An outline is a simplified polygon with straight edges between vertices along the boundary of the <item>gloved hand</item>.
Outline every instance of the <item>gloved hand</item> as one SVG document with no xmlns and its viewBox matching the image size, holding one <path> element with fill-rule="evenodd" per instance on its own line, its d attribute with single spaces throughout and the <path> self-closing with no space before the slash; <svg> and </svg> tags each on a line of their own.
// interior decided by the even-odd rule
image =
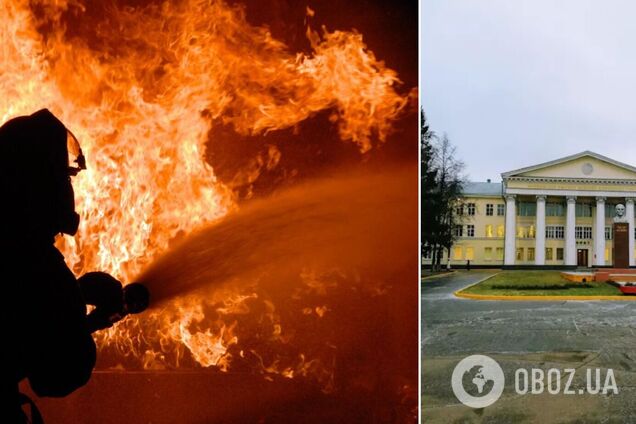
<svg viewBox="0 0 636 424">
<path fill-rule="evenodd" d="M 91 332 L 110 327 L 116 322 L 121 319 L 126 315 L 124 301 L 124 293 L 121 282 L 105 272 L 91 272 L 84 275 L 78 279 L 78 283 L 86 304 L 95 306 L 95 309 L 88 315 L 87 319 L 90 333 Z"/>
</svg>

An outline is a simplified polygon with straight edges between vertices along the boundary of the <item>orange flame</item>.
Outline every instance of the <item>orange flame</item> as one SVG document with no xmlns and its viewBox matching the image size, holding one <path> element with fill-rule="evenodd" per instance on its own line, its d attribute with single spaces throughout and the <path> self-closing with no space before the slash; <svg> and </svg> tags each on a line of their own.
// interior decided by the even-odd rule
<svg viewBox="0 0 636 424">
<path fill-rule="evenodd" d="M 110 7 L 101 18 L 90 17 L 90 4 L 72 0 L 0 0 L 0 122 L 47 106 L 78 136 L 87 159 L 89 169 L 75 178 L 76 203 L 82 219 L 78 235 L 56 241 L 76 275 L 93 270 L 103 270 L 129 282 L 178 236 L 221 218 L 237 207 L 231 190 L 219 182 L 204 156 L 209 131 L 216 121 L 229 124 L 240 134 L 257 134 L 291 127 L 322 110 L 331 110 L 341 138 L 357 144 L 362 153 L 373 147 L 373 140 L 384 141 L 393 123 L 407 104 L 407 98 L 394 90 L 399 78 L 370 52 L 357 32 L 307 31 L 313 54 L 294 53 L 262 27 L 248 25 L 243 8 L 212 0 L 187 0 L 136 7 Z M 188 351 L 199 364 L 228 370 L 228 348 L 238 343 L 233 322 L 224 323 L 223 316 L 247 311 L 244 302 L 254 296 L 242 293 L 224 293 L 218 321 L 211 327 L 199 327 L 204 315 L 201 298 L 182 299 L 169 311 L 153 318 L 161 336 L 154 351 L 139 351 L 138 341 L 144 337 L 135 321 L 103 335 L 102 343 L 116 343 L 120 351 L 140 358 L 147 367 L 163 366 L 163 352 L 172 351 L 175 367 Z M 296 368 L 277 369 L 276 364 L 263 364 L 263 369 L 289 377 L 306 374 L 318 365 L 303 356 Z M 322 317 L 330 308 L 318 304 L 307 311 Z M 273 337 L 282 337 L 272 307 Z"/>
</svg>

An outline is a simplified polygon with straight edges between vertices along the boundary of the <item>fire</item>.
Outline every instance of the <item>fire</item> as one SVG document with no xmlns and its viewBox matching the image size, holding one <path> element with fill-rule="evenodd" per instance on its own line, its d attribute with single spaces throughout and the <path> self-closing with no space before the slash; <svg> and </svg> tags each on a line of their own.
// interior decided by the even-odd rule
<svg viewBox="0 0 636 424">
<path fill-rule="evenodd" d="M 210 130 L 216 123 L 230 124 L 238 134 L 260 134 L 293 126 L 322 110 L 329 110 L 342 139 L 356 144 L 363 153 L 387 138 L 393 122 L 407 106 L 408 97 L 395 91 L 400 79 L 367 49 L 359 32 L 307 30 L 313 53 L 292 53 L 284 43 L 273 38 L 267 28 L 249 25 L 242 7 L 213 0 L 187 0 L 140 6 L 109 6 L 104 17 L 91 15 L 93 3 L 76 0 L 0 0 L 0 122 L 47 107 L 79 137 L 89 168 L 74 179 L 77 208 L 82 217 L 78 235 L 56 241 L 76 275 L 93 270 L 104 270 L 129 283 L 180 236 L 222 218 L 238 207 L 231 189 L 218 181 L 204 156 Z M 121 354 L 134 356 L 148 368 L 179 366 L 188 355 L 201 365 L 227 370 L 231 363 L 228 349 L 241 343 L 233 316 L 250 313 L 247 303 L 257 301 L 257 294 L 237 290 L 220 293 L 215 299 L 191 297 L 179 299 L 169 308 L 148 318 L 144 325 L 131 321 L 100 337 L 101 346 L 115 346 Z M 302 355 L 293 366 L 262 362 L 262 370 L 290 377 L 325 372 L 323 366 Z M 275 306 L 260 299 L 272 339 L 283 338 Z M 307 312 L 321 318 L 330 314 L 329 305 L 309 305 Z M 279 152 L 271 152 L 271 166 L 275 166 Z M 262 359 L 262 354 L 245 350 L 240 355 L 253 355 Z"/>
</svg>

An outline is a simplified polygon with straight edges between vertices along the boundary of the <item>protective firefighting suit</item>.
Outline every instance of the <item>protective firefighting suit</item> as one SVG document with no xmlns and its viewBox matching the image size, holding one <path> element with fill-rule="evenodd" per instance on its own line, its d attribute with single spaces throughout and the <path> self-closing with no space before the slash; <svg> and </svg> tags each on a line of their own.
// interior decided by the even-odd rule
<svg viewBox="0 0 636 424">
<path fill-rule="evenodd" d="M 24 400 L 18 390 L 18 383 L 26 378 L 37 396 L 66 396 L 89 381 L 96 357 L 95 344 L 87 328 L 86 307 L 75 277 L 54 245 L 54 237 L 61 233 L 73 235 L 78 230 L 79 218 L 75 209 L 71 177 L 85 167 L 84 159 L 76 139 L 52 113 L 44 109 L 30 115 L 12 119 L 0 127 L 0 260 L 0 276 L 3 293 L 1 306 L 2 338 L 2 393 L 4 398 L 0 407 L 0 422 L 24 422 L 25 418 L 19 405 Z"/>
</svg>

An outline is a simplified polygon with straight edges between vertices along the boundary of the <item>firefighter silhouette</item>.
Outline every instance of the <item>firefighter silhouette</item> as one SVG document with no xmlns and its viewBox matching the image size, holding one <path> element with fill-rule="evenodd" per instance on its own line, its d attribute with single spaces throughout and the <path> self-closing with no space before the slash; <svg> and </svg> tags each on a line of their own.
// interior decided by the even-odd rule
<svg viewBox="0 0 636 424">
<path fill-rule="evenodd" d="M 126 309 L 124 291 L 118 281 L 104 273 L 88 273 L 80 285 L 53 243 L 57 234 L 74 235 L 78 229 L 79 217 L 75 210 L 74 195 L 71 178 L 87 167 L 78 140 L 49 110 L 43 109 L 33 114 L 12 119 L 0 127 L 0 263 L 3 292 L 2 311 L 3 334 L 6 338 L 3 350 L 4 373 L 2 377 L 4 399 L 0 407 L 0 422 L 27 422 L 20 405 L 29 400 L 17 390 L 19 382 L 27 378 L 33 391 L 39 396 L 63 397 L 89 382 L 96 359 L 96 348 L 90 332 L 106 327 L 130 312 L 138 312 L 148 306 L 148 292 L 137 293 L 133 308 Z M 86 318 L 86 302 L 82 288 L 90 288 L 91 302 L 102 319 Z M 103 280 L 108 280 L 108 290 L 103 290 Z M 34 422 L 41 418 L 33 413 Z"/>
</svg>

